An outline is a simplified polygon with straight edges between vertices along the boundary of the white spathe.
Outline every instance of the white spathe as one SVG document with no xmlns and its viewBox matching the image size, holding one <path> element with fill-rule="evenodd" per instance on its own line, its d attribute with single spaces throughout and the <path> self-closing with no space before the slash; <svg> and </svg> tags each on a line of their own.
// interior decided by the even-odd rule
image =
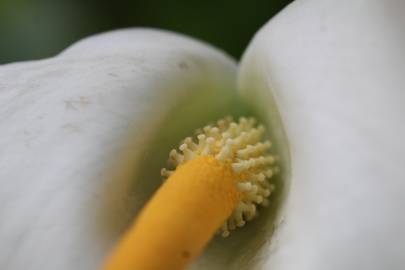
<svg viewBox="0 0 405 270">
<path fill-rule="evenodd" d="M 262 100 L 272 91 L 287 132 L 290 145 L 292 175 L 290 192 L 283 215 L 284 219 L 272 241 L 273 248 L 264 269 L 282 270 L 349 269 L 384 269 L 399 270 L 405 268 L 405 217 L 404 213 L 405 201 L 405 53 L 405 19 L 403 15 L 405 1 L 354 1 L 311 0 L 295 2 L 261 29 L 253 40 L 243 58 L 239 79 L 242 96 L 258 106 L 258 111 L 266 112 L 266 105 Z"/>
<path fill-rule="evenodd" d="M 236 63 L 224 54 L 200 42 L 172 33 L 160 31 L 139 29 L 117 31 L 83 40 L 56 57 L 46 60 L 0 66 L 0 169 L 0 268 L 9 270 L 26 269 L 97 269 L 105 256 L 134 215 L 135 211 L 161 182 L 160 171 L 172 146 L 178 143 L 178 139 L 191 133 L 193 129 L 232 111 L 234 105 L 236 78 Z"/>
</svg>

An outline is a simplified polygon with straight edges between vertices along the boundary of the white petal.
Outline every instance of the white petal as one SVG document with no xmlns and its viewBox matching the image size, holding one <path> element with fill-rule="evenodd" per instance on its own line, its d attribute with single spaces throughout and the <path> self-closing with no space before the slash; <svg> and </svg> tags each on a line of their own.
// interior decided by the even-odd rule
<svg viewBox="0 0 405 270">
<path fill-rule="evenodd" d="M 265 117 L 272 109 L 273 101 L 277 103 L 290 142 L 292 175 L 290 191 L 283 214 L 284 220 L 272 241 L 272 249 L 267 251 L 266 269 L 288 270 L 345 269 L 405 269 L 405 217 L 404 213 L 405 199 L 405 140 L 405 34 L 404 1 L 352 1 L 310 0 L 293 3 L 272 20 L 257 34 L 243 58 L 239 79 L 242 94 L 249 103 L 258 105 L 258 112 Z"/>
<path fill-rule="evenodd" d="M 117 238 L 130 221 L 141 204 L 161 182 L 160 169 L 165 164 L 167 153 L 182 138 L 208 121 L 233 112 L 235 95 L 236 63 L 221 52 L 197 41 L 171 33 L 142 29 L 138 30 L 131 29 L 100 35 L 81 41 L 55 58 L 34 62 L 13 64 L 0 67 L 0 240 L 0 269 L 96 269 Z"/>
</svg>

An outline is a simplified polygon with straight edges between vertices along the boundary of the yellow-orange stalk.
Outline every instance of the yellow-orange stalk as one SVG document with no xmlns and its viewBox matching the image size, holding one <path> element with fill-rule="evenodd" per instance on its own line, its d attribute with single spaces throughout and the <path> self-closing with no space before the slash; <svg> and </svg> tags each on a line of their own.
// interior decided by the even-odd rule
<svg viewBox="0 0 405 270">
<path fill-rule="evenodd" d="M 236 186 L 237 177 L 234 173 L 230 165 L 219 161 L 211 156 L 202 156 L 186 162 L 178 167 L 159 189 L 141 212 L 139 216 L 112 253 L 104 266 L 104 270 L 171 270 L 182 269 L 200 253 L 218 229 L 232 213 L 241 198 Z"/>
</svg>

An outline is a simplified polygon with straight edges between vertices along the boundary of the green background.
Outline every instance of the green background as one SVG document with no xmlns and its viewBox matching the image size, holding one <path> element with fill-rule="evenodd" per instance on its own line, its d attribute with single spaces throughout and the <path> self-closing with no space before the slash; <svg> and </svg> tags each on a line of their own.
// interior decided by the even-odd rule
<svg viewBox="0 0 405 270">
<path fill-rule="evenodd" d="M 223 49 L 238 59 L 251 38 L 260 27 L 291 1 L 287 0 L 233 1 L 229 0 L 221 1 L 206 1 L 180 0 L 176 1 L 148 0 L 139 1 L 73 0 L 0 0 L 0 63 L 5 63 L 49 57 L 56 54 L 79 39 L 95 33 L 124 27 L 145 26 L 171 30 L 189 35 L 203 40 Z"/>
</svg>

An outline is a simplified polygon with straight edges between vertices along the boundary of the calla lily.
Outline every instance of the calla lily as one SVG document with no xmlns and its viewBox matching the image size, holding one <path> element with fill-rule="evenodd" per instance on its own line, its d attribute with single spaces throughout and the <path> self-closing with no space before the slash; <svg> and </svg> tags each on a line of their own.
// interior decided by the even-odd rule
<svg viewBox="0 0 405 270">
<path fill-rule="evenodd" d="M 402 208 L 405 203 L 404 145 L 405 129 L 403 122 L 405 94 L 403 90 L 405 67 L 402 50 L 405 40 L 401 32 L 405 25 L 401 12 L 405 7 L 405 2 L 308 0 L 294 2 L 261 29 L 248 47 L 239 65 L 222 52 L 208 45 L 174 33 L 147 29 L 127 29 L 94 36 L 78 42 L 54 58 L 0 67 L 1 134 L 0 139 L 0 213 L 2 220 L 0 227 L 0 267 L 6 269 L 94 269 L 98 267 L 137 211 L 160 183 L 159 172 L 165 161 L 168 151 L 195 128 L 224 115 L 255 114 L 269 127 L 277 151 L 281 158 L 282 169 L 272 207 L 254 221 L 225 240 L 216 238 L 192 268 L 199 269 L 402 269 L 405 264 Z"/>
</svg>

